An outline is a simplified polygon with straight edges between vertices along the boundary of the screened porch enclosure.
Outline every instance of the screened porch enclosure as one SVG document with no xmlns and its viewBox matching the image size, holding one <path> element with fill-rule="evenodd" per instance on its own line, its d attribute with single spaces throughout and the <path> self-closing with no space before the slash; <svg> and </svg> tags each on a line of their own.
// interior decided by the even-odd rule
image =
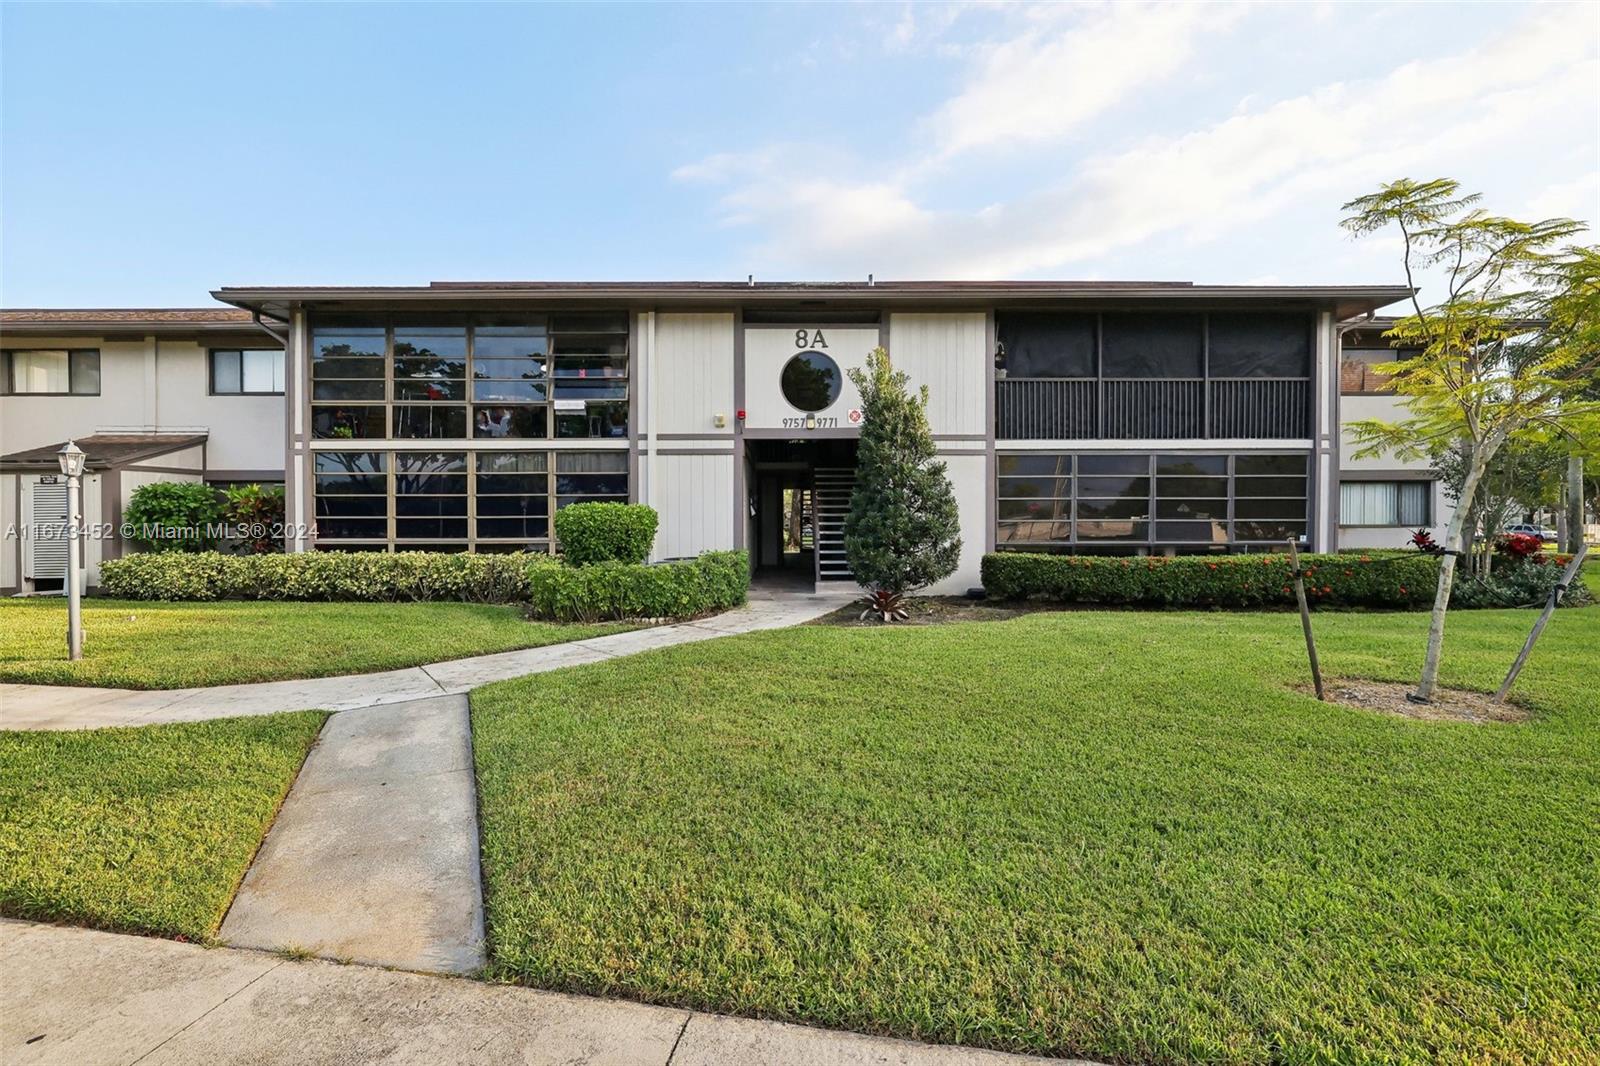
<svg viewBox="0 0 1600 1066">
<path fill-rule="evenodd" d="M 1257 311 L 1197 314 L 1108 312 L 1102 313 L 1017 312 L 997 315 L 996 438 L 1002 440 L 1145 439 L 1307 439 L 1312 435 L 1312 316 Z"/>
</svg>

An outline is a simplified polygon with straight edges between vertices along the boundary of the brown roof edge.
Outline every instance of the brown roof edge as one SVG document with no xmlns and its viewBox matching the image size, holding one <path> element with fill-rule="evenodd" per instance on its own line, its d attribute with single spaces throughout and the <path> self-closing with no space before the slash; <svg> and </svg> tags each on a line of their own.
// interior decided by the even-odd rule
<svg viewBox="0 0 1600 1066">
<path fill-rule="evenodd" d="M 0 323 L 43 321 L 60 322 L 127 322 L 250 323 L 251 319 L 249 312 L 228 306 L 212 308 L 149 308 L 55 309 L 33 308 L 0 309 Z"/>
<path fill-rule="evenodd" d="M 122 467 L 203 444 L 209 439 L 205 432 L 133 433 L 93 433 L 75 440 L 79 447 L 87 453 L 86 467 L 96 471 Z M 62 442 L 26 449 L 0 457 L 0 470 L 8 473 L 43 468 L 49 470 L 58 469 L 57 454 L 66 442 Z"/>
<path fill-rule="evenodd" d="M 528 299 L 551 303 L 562 300 L 593 304 L 604 301 L 666 305 L 765 304 L 827 300 L 841 306 L 1033 304 L 1040 301 L 1091 302 L 1150 301 L 1189 306 L 1202 301 L 1276 303 L 1321 306 L 1343 319 L 1395 303 L 1409 296 L 1412 290 L 1400 285 L 1289 286 L 1201 285 L 1185 282 L 831 282 L 816 283 L 662 282 L 435 282 L 425 286 L 224 287 L 213 292 L 217 300 L 283 317 L 295 303 L 325 304 L 353 311 L 358 305 L 440 307 L 452 302 L 509 305 Z"/>
<path fill-rule="evenodd" d="M 52 309 L 34 308 L 0 309 L 0 333 L 16 336 L 87 335 L 137 336 L 141 335 L 194 336 L 201 334 L 241 334 L 258 335 L 265 341 L 269 335 L 254 322 L 251 310 L 228 306 L 212 308 L 180 308 Z"/>
</svg>

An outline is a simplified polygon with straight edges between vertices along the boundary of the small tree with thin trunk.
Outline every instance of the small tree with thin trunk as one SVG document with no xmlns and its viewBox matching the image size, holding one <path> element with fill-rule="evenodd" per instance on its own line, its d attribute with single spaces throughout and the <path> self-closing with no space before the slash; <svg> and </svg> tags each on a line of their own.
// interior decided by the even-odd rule
<svg viewBox="0 0 1600 1066">
<path fill-rule="evenodd" d="M 958 565 L 961 547 L 958 510 L 944 462 L 939 461 L 926 415 L 927 388 L 911 393 L 908 374 L 893 369 L 887 352 L 880 347 L 868 355 L 865 368 L 848 372 L 861 397 L 864 422 L 859 441 L 856 481 L 844 527 L 844 549 L 856 579 L 870 591 L 863 619 L 874 614 L 886 622 L 907 618 L 903 596 L 952 574 Z"/>
<path fill-rule="evenodd" d="M 1584 397 L 1600 373 L 1600 248 L 1565 245 L 1586 227 L 1564 218 L 1526 222 L 1490 215 L 1476 207 L 1479 195 L 1461 193 L 1459 183 L 1445 178 L 1424 182 L 1401 179 L 1344 205 L 1343 227 L 1358 237 L 1395 227 L 1403 239 L 1405 272 L 1414 289 L 1418 269 L 1438 269 L 1446 278 L 1440 300 L 1425 307 L 1413 291 L 1412 312 L 1386 334 L 1399 347 L 1418 350 L 1416 355 L 1375 369 L 1392 376 L 1393 391 L 1406 400 L 1406 416 L 1394 422 L 1370 420 L 1348 426 L 1362 457 L 1390 451 L 1406 458 L 1420 458 L 1459 446 L 1464 467 L 1455 510 L 1447 529 L 1423 668 L 1413 699 L 1427 703 L 1434 696 L 1447 611 L 1465 524 L 1488 466 L 1507 441 L 1593 441 L 1598 406 Z"/>
</svg>

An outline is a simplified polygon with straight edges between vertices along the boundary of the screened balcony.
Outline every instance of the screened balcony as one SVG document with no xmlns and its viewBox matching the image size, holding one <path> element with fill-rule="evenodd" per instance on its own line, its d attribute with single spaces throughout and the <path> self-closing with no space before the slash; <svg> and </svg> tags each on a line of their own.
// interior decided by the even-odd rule
<svg viewBox="0 0 1600 1066">
<path fill-rule="evenodd" d="M 996 437 L 1001 440 L 1138 439 L 1304 439 L 1310 437 L 1313 396 L 1311 381 L 1312 320 L 1309 315 L 1234 312 L 1209 314 L 1139 313 L 1008 313 L 997 317 L 997 326 Z"/>
</svg>

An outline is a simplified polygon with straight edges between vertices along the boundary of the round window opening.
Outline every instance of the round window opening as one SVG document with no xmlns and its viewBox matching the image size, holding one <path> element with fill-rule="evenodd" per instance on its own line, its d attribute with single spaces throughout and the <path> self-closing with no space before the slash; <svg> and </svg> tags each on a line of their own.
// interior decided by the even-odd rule
<svg viewBox="0 0 1600 1066">
<path fill-rule="evenodd" d="M 808 349 L 793 356 L 783 368 L 780 381 L 782 393 L 790 404 L 801 411 L 816 412 L 831 406 L 839 397 L 842 386 L 842 374 L 836 362 L 825 353 Z"/>
</svg>

